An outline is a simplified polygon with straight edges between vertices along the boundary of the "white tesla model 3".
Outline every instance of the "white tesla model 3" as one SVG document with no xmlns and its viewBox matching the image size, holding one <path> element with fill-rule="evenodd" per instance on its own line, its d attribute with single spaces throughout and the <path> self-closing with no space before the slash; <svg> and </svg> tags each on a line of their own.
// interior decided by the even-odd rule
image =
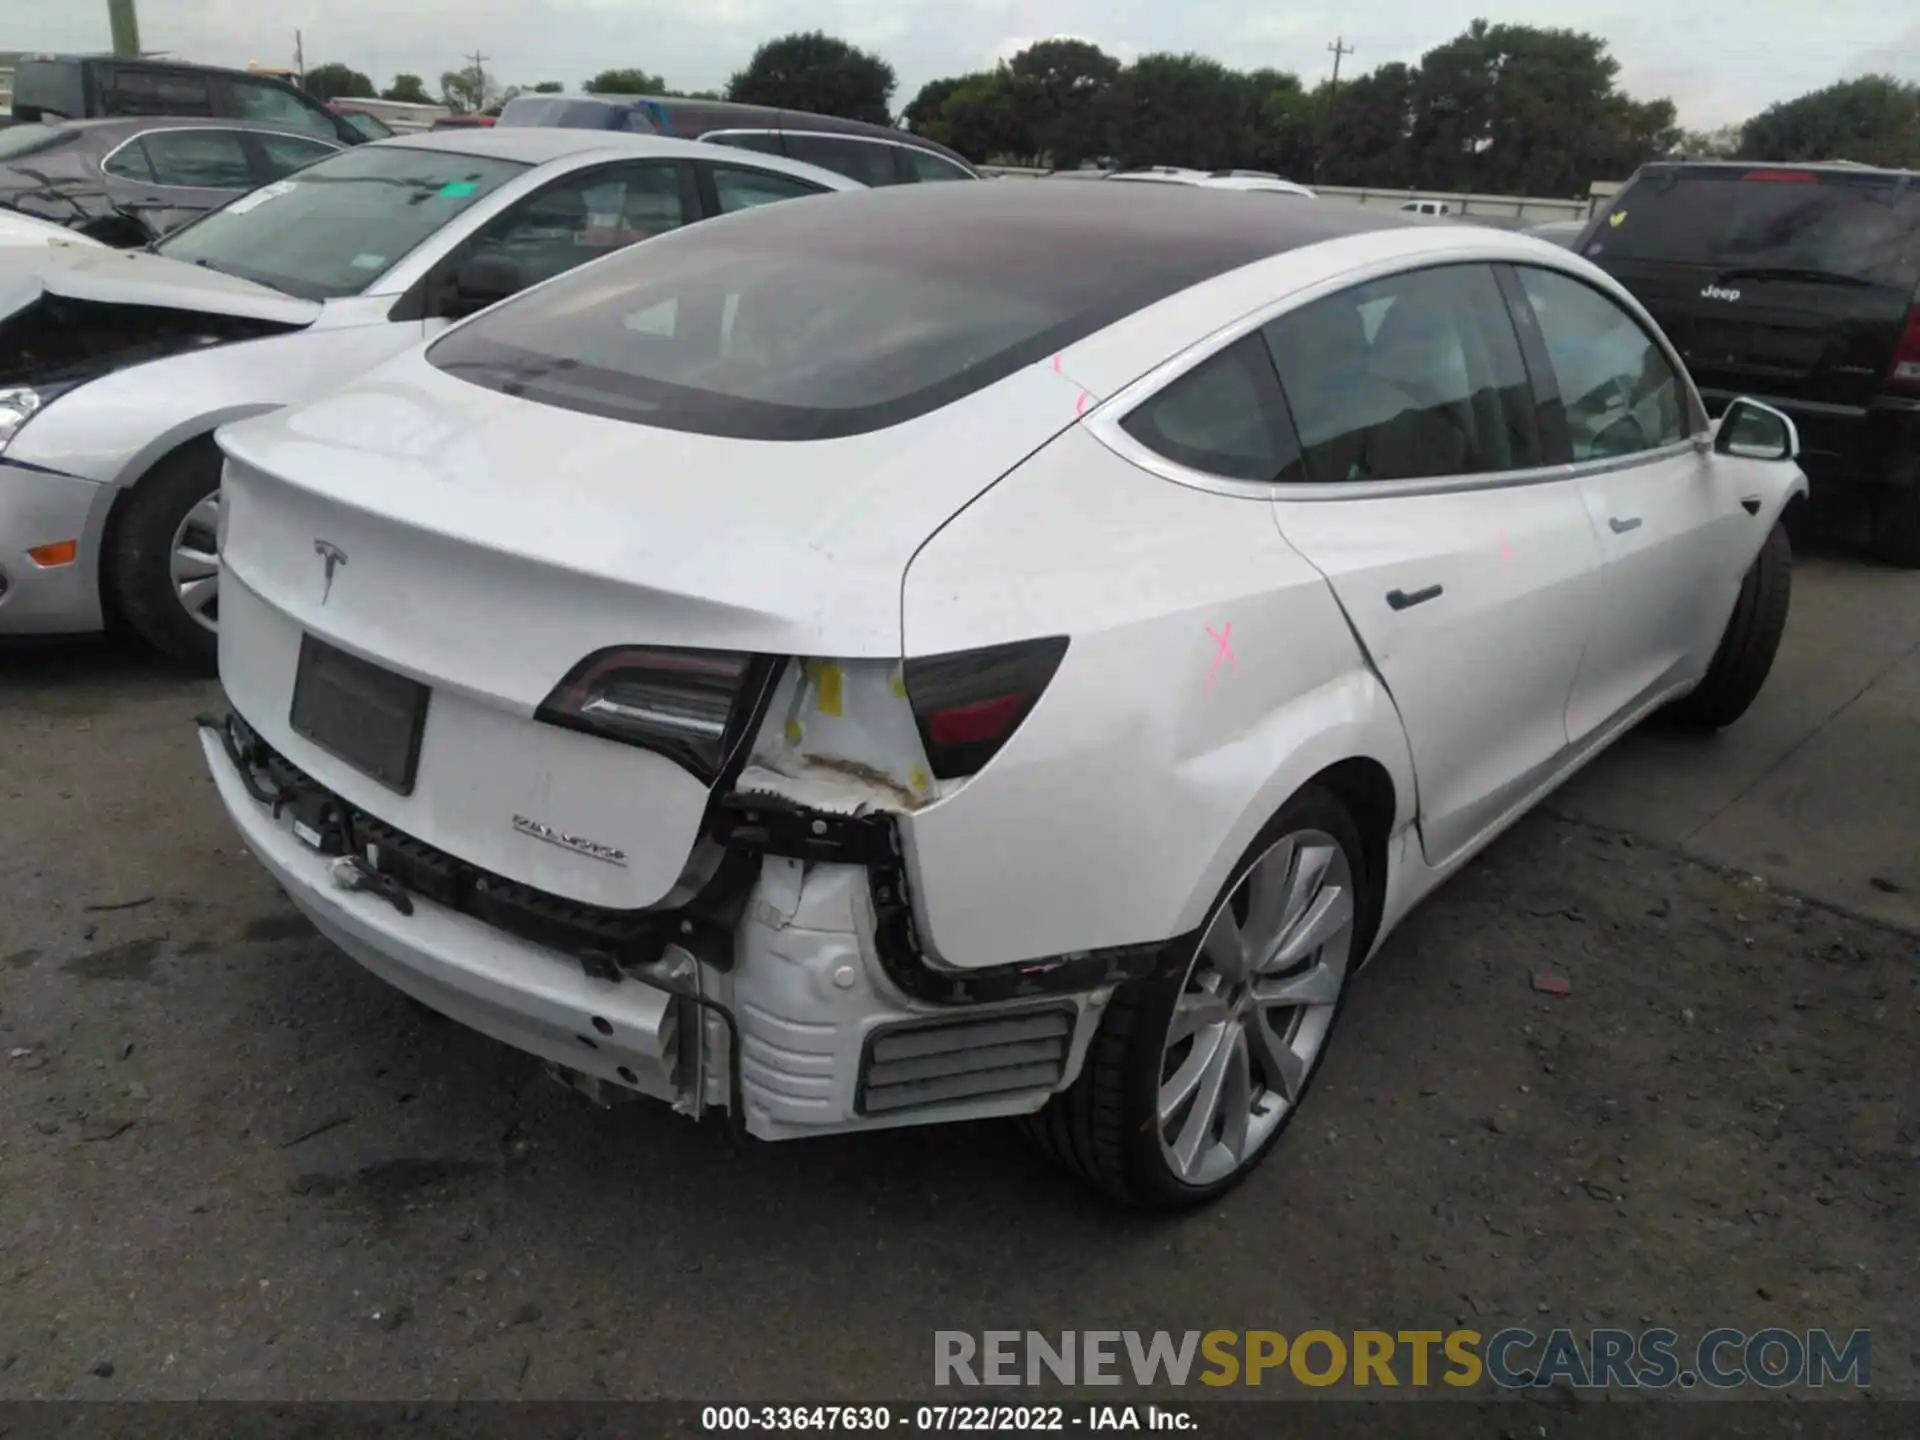
<svg viewBox="0 0 1920 1440">
<path fill-rule="evenodd" d="M 227 429 L 221 670 L 233 711 L 202 731 L 208 763 L 245 840 L 325 935 L 417 1000 L 544 1059 L 589 1094 L 647 1094 L 769 1138 L 1016 1114 L 1087 1180 L 1132 1203 L 1199 1203 L 1240 1179 L 1272 1147 L 1312 1080 L 1354 972 L 1417 900 L 1622 731 L 1661 706 L 1700 726 L 1733 721 L 1765 679 L 1789 601 L 1782 509 L 1806 488 L 1785 418 L 1744 401 L 1712 424 L 1672 349 L 1629 294 L 1569 251 L 1517 235 L 1185 187 L 904 187 L 725 218 L 552 280 L 307 406 Z"/>
</svg>

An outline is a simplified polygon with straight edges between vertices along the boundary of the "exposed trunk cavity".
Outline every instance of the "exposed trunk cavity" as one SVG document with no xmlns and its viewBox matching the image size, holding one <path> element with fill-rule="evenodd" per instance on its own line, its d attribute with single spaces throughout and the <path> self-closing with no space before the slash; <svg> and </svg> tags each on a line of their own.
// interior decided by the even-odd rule
<svg viewBox="0 0 1920 1440">
<path fill-rule="evenodd" d="M 807 660 L 790 666 L 778 685 L 750 759 L 736 785 L 736 794 L 774 796 L 808 808 L 834 814 L 856 815 L 880 811 L 911 812 L 938 798 L 937 782 L 933 779 L 906 694 L 899 662 L 875 660 Z"/>
</svg>

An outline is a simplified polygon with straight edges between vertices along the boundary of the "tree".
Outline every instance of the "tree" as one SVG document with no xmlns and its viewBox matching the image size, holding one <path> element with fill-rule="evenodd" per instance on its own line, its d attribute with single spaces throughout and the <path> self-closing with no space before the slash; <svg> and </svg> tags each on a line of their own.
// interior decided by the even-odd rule
<svg viewBox="0 0 1920 1440">
<path fill-rule="evenodd" d="M 342 63 L 333 62 L 314 67 L 306 72 L 303 83 L 305 90 L 319 100 L 328 101 L 345 98 L 373 98 L 376 93 L 373 83 L 367 75 L 354 70 Z"/>
<path fill-rule="evenodd" d="M 726 98 L 737 102 L 758 104 L 885 125 L 891 124 L 890 99 L 898 81 L 891 65 L 877 56 L 818 31 L 790 34 L 760 45 L 745 68 L 730 78 Z"/>
<path fill-rule="evenodd" d="M 1233 167 L 1238 159 L 1247 122 L 1249 96 L 1242 78 L 1216 61 L 1192 54 L 1147 54 L 1121 72 L 1112 89 L 1114 154 L 1122 165 L 1170 164 L 1209 169 Z"/>
<path fill-rule="evenodd" d="M 421 77 L 410 73 L 395 74 L 393 85 L 381 92 L 381 98 L 405 103 L 432 104 L 434 99 L 427 90 Z"/>
<path fill-rule="evenodd" d="M 1276 172 L 1286 178 L 1304 179 L 1312 176 L 1316 162 L 1318 133 L 1323 111 L 1322 99 L 1305 91 L 1296 75 L 1264 68 L 1241 77 L 1245 88 L 1245 129 L 1237 148 L 1236 165 Z"/>
<path fill-rule="evenodd" d="M 530 93 L 539 94 L 555 94 L 564 92 L 565 87 L 563 82 L 555 81 L 542 81 L 532 85 Z"/>
<path fill-rule="evenodd" d="M 938 123 L 942 109 L 949 98 L 964 85 L 981 77 L 976 74 L 938 78 L 927 82 L 905 108 L 901 117 L 907 128 L 915 133 L 925 134 L 927 125 Z"/>
<path fill-rule="evenodd" d="M 1720 126 L 1711 131 L 1693 130 L 1680 130 L 1671 153 L 1676 157 L 1723 159 L 1736 157 L 1739 153 L 1744 126 L 1738 124 Z"/>
<path fill-rule="evenodd" d="M 1873 75 L 1833 85 L 1773 106 L 1749 120 L 1743 128 L 1739 153 L 1745 159 L 1778 161 L 1851 160 L 1866 164 L 1902 167 L 1920 166 L 1920 85 L 1906 83 L 1887 75 Z"/>
<path fill-rule="evenodd" d="M 656 95 L 667 89 L 665 79 L 639 68 L 630 68 L 604 70 L 584 83 L 583 88 L 589 94 L 641 95 Z"/>
<path fill-rule="evenodd" d="M 480 65 L 476 64 L 453 71 L 443 72 L 441 79 L 443 102 L 450 109 L 458 113 L 482 113 L 498 101 L 499 95 L 493 80 Z"/>
<path fill-rule="evenodd" d="M 1411 150 L 1417 71 L 1402 62 L 1387 63 L 1340 86 L 1323 86 L 1317 94 L 1322 117 L 1316 177 L 1328 183 L 1361 186 L 1408 186 L 1414 166 Z"/>
<path fill-rule="evenodd" d="M 1670 101 L 1636 102 L 1615 88 L 1618 66 L 1601 38 L 1569 30 L 1490 24 L 1476 19 L 1465 33 L 1422 56 L 1414 91 L 1408 184 L 1434 189 L 1544 195 L 1580 195 L 1593 178 L 1628 170 L 1669 150 L 1677 135 Z"/>
<path fill-rule="evenodd" d="M 1011 58 L 1006 65 L 1013 101 L 1023 114 L 1033 148 L 1045 153 L 1057 169 L 1078 169 L 1083 160 L 1104 154 L 1110 147 L 1109 136 L 1113 88 L 1122 71 L 1120 62 L 1087 41 L 1060 37 L 1031 45 Z"/>
<path fill-rule="evenodd" d="M 915 99 L 907 114 L 912 129 L 978 163 L 994 161 L 1030 162 L 1038 158 L 1031 128 L 1018 95 L 1019 85 L 1004 65 L 991 72 L 979 72 L 929 84 Z"/>
</svg>

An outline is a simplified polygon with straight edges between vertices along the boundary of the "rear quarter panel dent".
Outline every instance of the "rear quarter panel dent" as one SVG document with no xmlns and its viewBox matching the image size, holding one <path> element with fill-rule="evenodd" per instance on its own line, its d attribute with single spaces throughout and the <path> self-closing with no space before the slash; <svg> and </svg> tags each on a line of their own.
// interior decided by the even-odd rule
<svg viewBox="0 0 1920 1440">
<path fill-rule="evenodd" d="M 1324 580 L 1281 538 L 1266 502 L 1193 491 L 1137 469 L 1076 427 L 1045 448 L 943 529 L 921 552 L 907 574 L 903 608 L 907 654 L 938 653 L 1053 633 L 1072 637 L 1061 671 L 1023 726 L 979 776 L 903 821 L 921 920 L 931 947 L 945 963 L 966 969 L 1170 936 L 1197 925 L 1237 858 L 1288 796 L 1320 769 L 1356 755 L 1374 758 L 1392 775 L 1405 823 L 1411 818 L 1412 768 L 1392 705 L 1369 670 Z"/>
</svg>

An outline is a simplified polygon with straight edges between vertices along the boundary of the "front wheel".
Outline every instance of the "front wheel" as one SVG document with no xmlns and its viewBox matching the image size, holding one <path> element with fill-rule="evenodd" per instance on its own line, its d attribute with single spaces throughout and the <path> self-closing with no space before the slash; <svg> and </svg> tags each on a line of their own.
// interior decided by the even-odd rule
<svg viewBox="0 0 1920 1440">
<path fill-rule="evenodd" d="M 1027 1123 L 1034 1137 L 1062 1164 L 1116 1199 L 1143 1209 L 1178 1210 L 1206 1203 L 1238 1184 L 1268 1153 L 1296 1112 L 1321 1062 L 1353 969 L 1363 958 L 1367 879 L 1358 829 L 1334 796 L 1309 786 L 1284 806 L 1239 864 L 1209 914 L 1197 945 L 1158 974 L 1116 990 L 1076 1082 Z"/>
<path fill-rule="evenodd" d="M 1784 630 L 1791 594 L 1791 547 L 1784 527 L 1777 522 L 1744 578 L 1735 606 L 1708 670 L 1697 688 L 1672 706 L 1672 717 L 1682 725 L 1700 729 L 1717 729 L 1732 723 L 1744 714 L 1758 694 L 1768 676 Z"/>
<path fill-rule="evenodd" d="M 106 580 L 121 615 L 136 633 L 163 653 L 196 669 L 210 672 L 216 667 L 219 569 L 217 550 L 221 460 L 217 449 L 209 439 L 193 442 L 161 460 L 131 491 L 115 524 L 110 548 L 105 558 Z"/>
</svg>

